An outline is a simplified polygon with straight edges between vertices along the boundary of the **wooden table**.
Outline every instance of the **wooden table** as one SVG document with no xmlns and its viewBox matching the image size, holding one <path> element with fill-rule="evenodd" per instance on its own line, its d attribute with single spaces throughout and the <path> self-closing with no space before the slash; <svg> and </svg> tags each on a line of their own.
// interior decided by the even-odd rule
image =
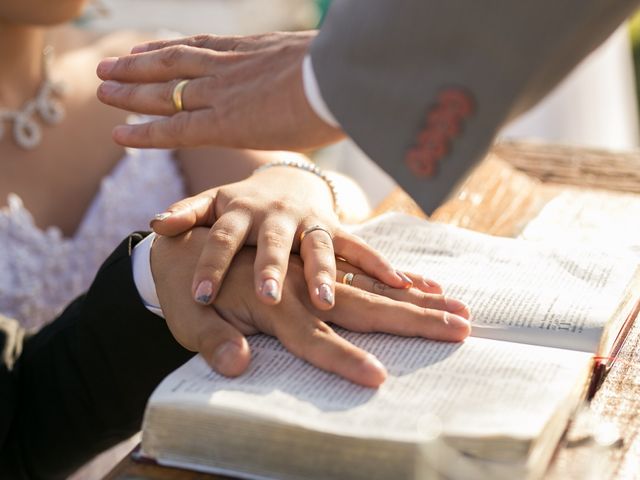
<svg viewBox="0 0 640 480">
<path fill-rule="evenodd" d="M 519 236 L 546 205 L 560 195 L 573 192 L 611 195 L 615 205 L 618 200 L 640 206 L 640 153 L 618 154 L 600 151 L 556 146 L 515 143 L 503 143 L 495 146 L 487 157 L 463 183 L 455 194 L 432 215 L 433 219 L 484 232 L 504 236 Z M 618 426 L 622 440 L 620 446 L 596 452 L 592 445 L 569 446 L 566 441 L 562 442 L 545 478 L 552 480 L 584 478 L 585 473 L 584 464 L 593 460 L 597 452 L 601 468 L 597 475 L 598 480 L 613 479 L 640 479 L 640 320 L 634 326 L 617 362 L 591 403 L 591 410 L 599 419 L 612 422 Z M 127 457 L 108 477 L 109 480 L 205 480 L 226 478 L 137 463 Z M 410 198 L 401 191 L 397 191 L 384 201 L 377 213 L 392 210 L 425 216 Z M 638 224 L 640 218 L 628 218 L 629 225 Z M 616 218 L 624 218 L 624 212 L 617 211 Z M 640 246 L 640 238 L 630 239 Z M 565 222 L 557 228 L 567 227 Z"/>
</svg>

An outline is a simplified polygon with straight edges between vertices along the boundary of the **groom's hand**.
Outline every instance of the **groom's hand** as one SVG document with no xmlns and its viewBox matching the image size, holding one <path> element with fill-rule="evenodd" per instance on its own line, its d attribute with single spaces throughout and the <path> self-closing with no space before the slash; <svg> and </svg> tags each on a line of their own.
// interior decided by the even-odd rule
<svg viewBox="0 0 640 480">
<path fill-rule="evenodd" d="M 274 306 L 264 305 L 253 293 L 253 266 L 255 259 L 255 248 L 245 248 L 236 255 L 221 290 L 212 307 L 199 305 L 191 300 L 189 282 L 208 233 L 207 229 L 197 228 L 180 237 L 158 237 L 152 249 L 151 265 L 158 295 L 168 326 L 176 340 L 187 349 L 200 353 L 213 369 L 226 376 L 237 376 L 245 371 L 250 361 L 250 352 L 245 336 L 261 332 L 277 337 L 289 351 L 312 364 L 364 386 L 377 387 L 385 380 L 386 370 L 375 357 L 351 344 L 332 330 L 328 323 L 359 332 L 383 332 L 406 336 L 417 336 L 447 341 L 460 341 L 469 334 L 469 312 L 463 304 L 440 294 L 426 293 L 427 285 L 421 285 L 421 279 L 414 275 L 413 284 L 421 288 L 393 289 L 371 278 L 356 268 L 344 262 L 338 262 L 339 274 L 356 273 L 352 286 L 340 284 L 336 287 L 337 305 L 330 311 L 321 311 L 312 305 L 307 294 L 302 263 L 299 257 L 291 255 L 281 303 Z"/>
<path fill-rule="evenodd" d="M 343 136 L 341 131 L 326 124 L 314 113 L 305 96 L 301 69 L 302 61 L 316 32 L 276 33 L 244 37 L 222 37 L 203 35 L 176 40 L 147 43 L 134 48 L 131 55 L 103 60 L 97 68 L 98 77 L 106 81 L 98 88 L 98 96 L 104 103 L 130 111 L 168 117 L 137 125 L 122 125 L 115 128 L 113 134 L 115 141 L 125 146 L 167 148 L 207 145 L 260 149 L 308 150 L 337 141 Z M 183 111 L 177 113 L 173 95 L 176 85 L 183 79 L 190 80 L 181 93 Z"/>
</svg>

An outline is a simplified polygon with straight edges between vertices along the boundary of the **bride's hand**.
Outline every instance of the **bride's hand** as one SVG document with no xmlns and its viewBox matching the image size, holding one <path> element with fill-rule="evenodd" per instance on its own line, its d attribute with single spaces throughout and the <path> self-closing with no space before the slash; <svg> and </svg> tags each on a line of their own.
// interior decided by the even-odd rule
<svg viewBox="0 0 640 480">
<path fill-rule="evenodd" d="M 158 215 L 151 225 L 158 234 L 169 236 L 181 234 L 196 226 L 212 226 L 207 240 L 190 283 L 193 297 L 201 304 L 211 304 L 215 299 L 234 256 L 244 244 L 257 246 L 253 284 L 259 298 L 267 304 L 276 304 L 280 301 L 291 252 L 299 252 L 304 264 L 305 283 L 311 300 L 317 309 L 331 309 L 334 304 L 336 268 L 335 256 L 342 257 L 368 274 L 395 288 L 408 288 L 412 283 L 404 273 L 395 271 L 382 255 L 355 236 L 341 229 L 331 191 L 325 181 L 313 173 L 291 166 L 273 166 L 242 181 L 210 190 L 172 205 L 166 213 Z M 439 287 L 434 281 L 428 286 L 421 283 L 430 293 L 439 293 Z M 301 234 L 315 225 L 323 228 L 307 233 L 301 243 Z"/>
<path fill-rule="evenodd" d="M 178 238 L 158 237 L 153 247 L 151 262 L 158 295 L 168 325 L 175 338 L 187 349 L 199 352 L 214 370 L 228 376 L 237 376 L 245 371 L 250 361 L 250 352 L 245 336 L 261 332 L 277 337 L 289 351 L 312 364 L 364 386 L 377 387 L 386 379 L 386 370 L 376 358 L 345 340 L 331 329 L 328 322 L 358 332 L 383 332 L 405 336 L 417 336 L 446 341 L 461 341 L 470 333 L 469 312 L 459 301 L 415 289 L 394 289 L 379 283 L 345 262 L 339 262 L 340 273 L 357 272 L 352 285 L 338 284 L 336 291 L 338 300 L 335 308 L 328 311 L 318 310 L 309 301 L 304 284 L 302 260 L 293 254 L 288 261 L 289 274 L 283 284 L 282 302 L 275 306 L 267 306 L 257 300 L 251 287 L 256 250 L 244 247 L 235 257 L 213 307 L 198 305 L 191 301 L 187 284 L 207 236 L 207 229 L 197 228 Z"/>
</svg>

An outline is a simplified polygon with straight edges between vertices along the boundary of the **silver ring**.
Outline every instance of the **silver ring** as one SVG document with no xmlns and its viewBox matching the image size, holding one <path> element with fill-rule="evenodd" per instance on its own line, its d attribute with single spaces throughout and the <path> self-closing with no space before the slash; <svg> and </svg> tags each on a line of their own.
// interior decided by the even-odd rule
<svg viewBox="0 0 640 480">
<path fill-rule="evenodd" d="M 322 231 L 326 233 L 332 241 L 333 239 L 332 234 L 325 228 L 319 225 L 314 225 L 304 230 L 300 235 L 300 243 L 302 243 L 305 237 L 309 234 L 315 231 Z"/>
<path fill-rule="evenodd" d="M 353 281 L 355 277 L 356 274 L 351 272 L 345 274 L 342 280 L 342 283 L 346 285 L 353 286 Z"/>
</svg>

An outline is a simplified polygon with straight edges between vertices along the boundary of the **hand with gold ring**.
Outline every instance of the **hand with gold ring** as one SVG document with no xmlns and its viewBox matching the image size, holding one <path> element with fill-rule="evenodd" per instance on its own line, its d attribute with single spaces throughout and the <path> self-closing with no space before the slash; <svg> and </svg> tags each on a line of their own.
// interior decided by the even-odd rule
<svg viewBox="0 0 640 480">
<path fill-rule="evenodd" d="M 207 229 L 196 228 L 183 235 L 172 238 L 159 236 L 153 247 L 151 264 L 161 306 L 171 332 L 183 347 L 199 352 L 212 368 L 223 375 L 236 376 L 247 370 L 251 360 L 251 351 L 245 337 L 260 332 L 277 337 L 284 347 L 295 355 L 322 369 L 367 387 L 377 387 L 385 381 L 386 368 L 371 354 L 351 343 L 334 329 L 333 325 L 356 332 L 377 332 L 403 336 L 427 338 L 442 341 L 461 341 L 470 333 L 469 310 L 462 304 L 430 289 L 419 276 L 413 275 L 414 288 L 395 289 L 382 285 L 352 265 L 339 261 L 337 281 L 341 280 L 346 272 L 354 273 L 352 286 L 336 284 L 336 307 L 330 310 L 319 310 L 308 300 L 302 261 L 298 255 L 287 256 L 289 272 L 283 286 L 282 301 L 276 305 L 264 305 L 252 293 L 253 266 L 256 260 L 256 248 L 243 247 L 234 258 L 227 277 L 212 308 L 201 308 L 190 300 L 188 283 L 203 245 L 208 241 Z"/>
<path fill-rule="evenodd" d="M 345 261 L 337 260 L 337 281 L 346 286 L 389 298 L 401 302 L 406 302 L 426 308 L 438 310 L 466 319 L 470 319 L 470 312 L 467 306 L 458 300 L 444 295 L 442 288 L 437 282 L 417 274 L 408 272 L 403 273 L 412 280 L 412 287 L 399 289 L 391 287 L 385 283 L 367 274 L 363 271 Z"/>
<path fill-rule="evenodd" d="M 349 272 L 342 274 L 342 272 L 337 272 L 342 275 L 342 283 L 349 286 L 353 286 L 353 281 L 356 274 L 353 272 Z"/>
<path fill-rule="evenodd" d="M 282 32 L 241 37 L 227 37 L 208 35 L 147 43 L 134 48 L 131 55 L 105 59 L 98 65 L 97 74 L 104 81 L 98 89 L 98 97 L 103 103 L 135 113 L 158 116 L 149 122 L 132 125 L 118 125 L 113 132 L 114 141 L 125 146 L 143 148 L 173 148 L 209 145 L 266 150 L 282 149 L 304 151 L 332 143 L 345 137 L 343 132 L 321 120 L 309 105 L 302 87 L 301 63 L 316 32 Z M 176 108 L 172 93 L 179 79 L 192 79 L 182 96 L 187 108 Z"/>
<path fill-rule="evenodd" d="M 211 226 L 209 239 L 204 248 L 194 274 L 192 289 L 193 298 L 201 304 L 213 304 L 235 254 L 245 245 L 257 246 L 254 283 L 256 293 L 263 302 L 274 305 L 280 302 L 291 253 L 299 253 L 304 263 L 304 272 L 309 296 L 316 309 L 329 310 L 335 305 L 336 256 L 342 257 L 364 272 L 395 288 L 408 288 L 413 282 L 401 272 L 397 272 L 382 255 L 359 238 L 342 229 L 334 207 L 332 193 L 325 181 L 309 171 L 283 166 L 279 166 L 258 172 L 242 181 L 206 191 L 200 194 L 176 203 L 152 222 L 152 227 L 157 233 L 168 236 L 179 235 L 196 226 Z"/>
<path fill-rule="evenodd" d="M 184 110 L 184 106 L 183 97 L 184 90 L 189 82 L 187 78 L 186 80 L 180 80 L 174 87 L 172 91 L 172 99 L 174 107 L 176 112 L 180 112 Z"/>
</svg>

